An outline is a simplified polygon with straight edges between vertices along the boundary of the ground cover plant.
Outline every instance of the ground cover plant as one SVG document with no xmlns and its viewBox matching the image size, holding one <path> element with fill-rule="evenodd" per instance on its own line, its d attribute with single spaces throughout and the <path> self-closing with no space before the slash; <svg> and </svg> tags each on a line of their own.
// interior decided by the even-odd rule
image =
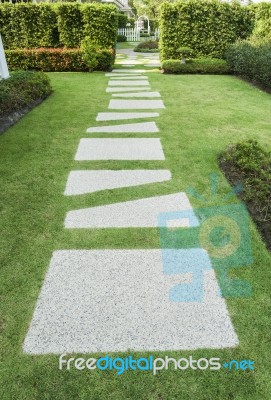
<svg viewBox="0 0 271 400">
<path fill-rule="evenodd" d="M 263 235 L 269 249 L 271 250 L 271 152 L 265 150 L 259 145 L 257 141 L 250 140 L 229 146 L 219 157 L 219 163 L 226 176 L 230 183 L 234 186 L 242 183 L 243 189 L 238 196 L 246 203 L 251 214 L 258 228 Z"/>
<path fill-rule="evenodd" d="M 159 237 L 157 229 L 127 229 L 65 230 L 62 223 L 68 210 L 184 191 L 192 185 L 202 196 L 211 201 L 211 189 L 209 185 L 209 173 L 218 172 L 217 155 L 236 140 L 257 139 L 262 147 L 270 151 L 271 96 L 232 76 L 164 75 L 149 72 L 151 87 L 161 93 L 166 109 L 161 111 L 157 123 L 167 161 L 134 162 L 130 161 L 91 161 L 75 162 L 74 157 L 79 141 L 87 127 L 97 125 L 96 116 L 107 108 L 111 95 L 105 92 L 109 80 L 102 73 L 49 73 L 54 91 L 51 96 L 0 137 L 1 174 L 0 222 L 1 226 L 0 247 L 1 278 L 0 285 L 1 300 L 0 307 L 1 362 L 0 395 L 2 400 L 19 399 L 111 399 L 188 400 L 195 398 L 202 400 L 213 398 L 227 400 L 234 399 L 269 400 L 270 390 L 269 334 L 271 326 L 269 314 L 270 300 L 271 258 L 254 224 L 250 221 L 254 261 L 251 268 L 234 269 L 231 276 L 246 280 L 253 286 L 252 298 L 228 299 L 227 304 L 241 345 L 235 349 L 186 351 L 152 352 L 153 356 L 189 357 L 192 353 L 194 358 L 219 357 L 224 360 L 251 358 L 255 363 L 255 371 L 175 371 L 171 369 L 154 376 L 148 372 L 129 372 L 118 377 L 115 372 L 58 370 L 58 355 L 30 356 L 22 353 L 22 346 L 53 250 L 63 249 L 145 249 L 159 248 Z M 121 169 L 140 168 L 166 168 L 171 170 L 173 179 L 169 182 L 102 192 L 71 198 L 63 195 L 69 172 L 73 169 Z M 221 200 L 230 193 L 231 187 L 221 174 L 218 195 Z M 147 356 L 145 352 L 137 353 L 130 352 L 119 356 Z M 194 208 L 206 205 L 190 196 Z M 133 137 L 130 133 L 122 137 Z M 105 137 L 101 133 L 95 137 Z M 97 358 L 105 354 L 96 354 Z"/>
<path fill-rule="evenodd" d="M 10 78 L 4 80 L 0 80 L 0 133 L 4 132 L 7 128 L 14 123 L 28 111 L 41 102 L 50 95 L 52 90 L 48 76 L 42 73 L 29 72 L 23 71 L 18 71 L 11 74 Z"/>
</svg>

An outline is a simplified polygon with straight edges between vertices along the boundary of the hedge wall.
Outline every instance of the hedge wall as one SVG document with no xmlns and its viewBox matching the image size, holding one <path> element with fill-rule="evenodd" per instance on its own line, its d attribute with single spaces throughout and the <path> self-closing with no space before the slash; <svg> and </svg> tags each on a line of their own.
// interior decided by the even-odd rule
<svg viewBox="0 0 271 400">
<path fill-rule="evenodd" d="M 253 27 L 253 16 L 249 7 L 244 7 L 237 3 L 221 3 L 215 0 L 206 1 L 204 0 L 187 0 L 174 3 L 165 3 L 161 6 L 160 15 L 160 47 L 162 59 L 178 59 L 178 55 L 177 51 L 179 47 L 187 46 L 193 49 L 197 56 L 208 56 L 220 58 L 223 57 L 227 45 L 234 42 L 239 38 L 246 38 L 251 34 Z"/>
<path fill-rule="evenodd" d="M 251 7 L 253 14 L 254 14 L 255 24 L 253 32 L 253 36 L 259 38 L 271 38 L 271 3 L 259 3 L 257 4 L 253 4 Z"/>
<path fill-rule="evenodd" d="M 46 48 L 41 48 L 37 49 L 6 50 L 6 57 L 10 70 L 32 70 L 48 72 L 55 72 L 78 71 L 76 72 L 88 71 L 89 69 L 85 62 L 83 61 L 82 52 L 80 49 Z M 97 58 L 98 64 L 95 70 L 102 71 L 110 71 L 114 62 L 114 50 L 102 49 L 98 51 Z"/>
<path fill-rule="evenodd" d="M 45 3 L 36 4 L 30 3 L 19 3 L 15 4 L 0 4 L 0 32 L 6 49 L 45 47 L 57 47 L 61 46 L 70 47 L 79 47 L 81 39 L 85 36 L 89 36 L 96 44 L 105 48 L 114 47 L 116 42 L 118 22 L 118 13 L 116 7 L 112 5 L 105 5 L 96 3 L 90 4 L 66 3 L 45 4 Z"/>
</svg>

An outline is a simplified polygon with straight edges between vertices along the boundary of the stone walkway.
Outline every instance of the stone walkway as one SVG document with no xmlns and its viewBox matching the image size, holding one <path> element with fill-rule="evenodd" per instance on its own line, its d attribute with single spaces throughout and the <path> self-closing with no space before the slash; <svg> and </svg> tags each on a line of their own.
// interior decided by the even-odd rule
<svg viewBox="0 0 271 400">
<path fill-rule="evenodd" d="M 53 255 L 24 344 L 24 351 L 31 354 L 66 353 L 78 353 L 169 350 L 189 350 L 203 348 L 221 348 L 234 347 L 239 343 L 224 300 L 220 295 L 217 281 L 207 253 L 202 249 L 178 250 L 145 249 L 139 250 L 75 250 L 57 250 Z M 152 92 L 147 73 L 159 64 L 158 55 L 137 54 L 128 50 L 117 54 L 117 63 L 123 67 L 105 75 L 109 78 L 107 91 L 112 97 L 107 108 L 111 111 L 99 112 L 96 122 L 111 121 L 120 121 L 118 125 L 100 125 L 87 128 L 87 135 L 106 134 L 106 138 L 85 137 L 81 139 L 75 157 L 75 161 L 94 160 L 165 160 L 165 155 L 159 137 L 152 137 L 160 132 L 154 119 L 160 116 L 157 110 L 166 108 L 159 92 Z M 77 229 L 157 227 L 159 214 L 186 210 L 194 214 L 185 192 L 166 195 L 70 211 L 65 218 L 65 229 Z M 75 170 L 70 173 L 65 191 L 67 197 L 110 189 L 130 187 L 171 180 L 171 172 L 165 169 L 153 170 Z M 173 294 L 181 293 L 188 288 L 197 291 L 193 282 L 198 269 L 202 273 L 203 301 L 177 301 Z M 189 220 L 173 220 L 168 222 L 168 229 L 178 226 L 190 226 Z M 136 134 L 134 138 L 121 137 L 126 133 Z M 110 133 L 119 134 L 120 138 L 110 138 Z M 132 119 L 136 122 L 126 124 L 121 121 Z M 137 133 L 145 134 L 143 138 L 136 137 Z M 130 69 L 137 64 L 142 69 Z M 137 119 L 147 119 L 136 123 Z M 199 224 L 194 216 L 194 223 Z"/>
</svg>

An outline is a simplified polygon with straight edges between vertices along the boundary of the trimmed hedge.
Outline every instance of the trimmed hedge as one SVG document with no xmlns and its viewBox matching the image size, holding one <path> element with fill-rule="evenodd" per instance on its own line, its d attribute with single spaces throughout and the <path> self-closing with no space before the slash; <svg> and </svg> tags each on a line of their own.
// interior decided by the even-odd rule
<svg viewBox="0 0 271 400">
<path fill-rule="evenodd" d="M 85 36 L 89 36 L 94 43 L 103 48 L 111 48 L 115 47 L 117 37 L 118 17 L 118 13 L 116 7 L 112 5 L 105 5 L 96 3 L 90 4 L 66 3 L 45 4 L 45 3 L 36 4 L 30 3 L 18 3 L 16 4 L 0 4 L 0 29 L 5 49 L 28 48 L 49 47 L 80 47 L 80 42 Z"/>
<path fill-rule="evenodd" d="M 56 5 L 42 3 L 38 5 L 30 3 L 14 4 L 7 3 L 5 4 L 0 4 L 0 31 L 3 41 L 5 49 L 18 48 L 51 47 L 59 46 L 59 35 L 57 25 Z"/>
<path fill-rule="evenodd" d="M 118 28 L 126 28 L 126 26 L 128 22 L 128 16 L 124 14 L 120 13 L 118 15 Z"/>
<path fill-rule="evenodd" d="M 255 83 L 262 85 L 267 88 L 271 89 L 271 42 L 263 43 L 254 43 L 247 41 L 242 41 L 234 44 L 229 47 L 226 53 L 226 59 L 230 67 L 231 71 L 235 74 L 243 77 Z"/>
<path fill-rule="evenodd" d="M 82 58 L 82 51 L 79 49 L 57 49 L 41 48 L 39 49 L 6 50 L 6 57 L 10 70 L 16 70 L 20 69 L 25 70 L 36 70 L 48 72 L 83 71 L 88 71 L 88 67 Z M 114 63 L 115 55 L 113 50 L 102 49 L 98 51 L 98 65 L 94 70 L 106 71 L 110 71 Z"/>
<path fill-rule="evenodd" d="M 17 112 L 29 106 L 36 101 L 47 97 L 52 92 L 49 79 L 46 75 L 41 72 L 18 71 L 11 74 L 10 78 L 4 80 L 0 80 L 0 118 L 7 116 L 14 112 Z"/>
<path fill-rule="evenodd" d="M 271 39 L 271 3 L 266 3 L 262 2 L 264 3 L 259 3 L 251 5 L 252 12 L 254 13 L 255 25 L 253 31 L 253 37 L 260 38 L 260 39 L 269 38 Z"/>
<path fill-rule="evenodd" d="M 270 194 L 271 180 L 271 153 L 261 148 L 258 142 L 253 140 L 249 140 L 231 146 L 219 156 L 219 164 L 225 175 L 231 184 L 235 186 L 241 183 L 243 186 L 243 192 L 238 196 L 245 201 L 252 216 L 259 229 L 265 238 L 270 251 L 271 249 L 271 198 Z"/>
<path fill-rule="evenodd" d="M 230 74 L 230 69 L 226 61 L 220 59 L 204 58 L 198 59 L 188 60 L 185 64 L 181 64 L 179 60 L 166 60 L 162 62 L 162 68 L 161 66 L 163 72 L 169 74 Z"/>
<path fill-rule="evenodd" d="M 154 41 L 150 40 L 151 41 L 145 41 L 138 44 L 134 50 L 136 52 L 157 52 L 159 51 L 158 46 L 158 41 Z"/>
<path fill-rule="evenodd" d="M 193 49 L 197 57 L 202 56 L 208 56 L 218 58 L 223 57 L 228 44 L 235 42 L 239 38 L 246 38 L 251 34 L 253 27 L 253 18 L 252 13 L 249 7 L 244 7 L 235 2 L 230 4 L 219 2 L 215 0 L 206 1 L 204 0 L 188 0 L 186 1 L 171 3 L 165 3 L 161 6 L 160 13 L 160 44 L 161 56 L 163 60 L 170 59 L 178 59 L 178 48 L 183 47 L 189 47 Z"/>
</svg>

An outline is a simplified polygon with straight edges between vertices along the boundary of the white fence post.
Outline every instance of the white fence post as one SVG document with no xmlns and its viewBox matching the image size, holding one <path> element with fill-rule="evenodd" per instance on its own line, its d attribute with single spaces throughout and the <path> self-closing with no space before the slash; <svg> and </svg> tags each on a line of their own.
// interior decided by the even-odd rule
<svg viewBox="0 0 271 400">
<path fill-rule="evenodd" d="M 127 39 L 127 41 L 135 42 L 140 41 L 140 31 L 136 29 L 128 28 L 121 28 L 118 30 L 118 34 L 120 35 L 124 35 Z"/>
<path fill-rule="evenodd" d="M 2 79 L 6 79 L 9 78 L 9 73 L 7 64 L 5 54 L 1 37 L 1 33 L 0 35 L 0 74 Z"/>
</svg>

